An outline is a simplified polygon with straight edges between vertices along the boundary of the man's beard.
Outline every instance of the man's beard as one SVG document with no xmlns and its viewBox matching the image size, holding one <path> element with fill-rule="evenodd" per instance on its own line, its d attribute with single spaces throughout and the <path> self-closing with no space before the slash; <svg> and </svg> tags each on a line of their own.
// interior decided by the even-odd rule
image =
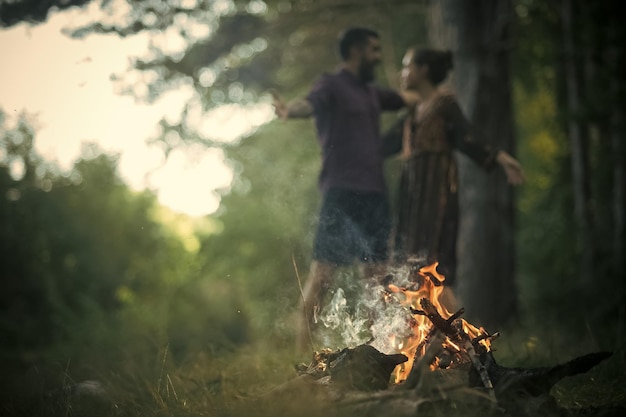
<svg viewBox="0 0 626 417">
<path fill-rule="evenodd" d="M 375 78 L 375 63 L 370 62 L 362 61 L 359 68 L 359 76 L 362 81 L 367 83 L 373 81 Z"/>
</svg>

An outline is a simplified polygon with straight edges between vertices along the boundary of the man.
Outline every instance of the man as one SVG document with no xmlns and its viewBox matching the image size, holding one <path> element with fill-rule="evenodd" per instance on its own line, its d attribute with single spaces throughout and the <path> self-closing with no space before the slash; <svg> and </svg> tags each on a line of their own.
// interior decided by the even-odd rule
<svg viewBox="0 0 626 417">
<path fill-rule="evenodd" d="M 365 277 L 371 277 L 380 274 L 387 259 L 387 246 L 391 225 L 387 192 L 383 174 L 383 144 L 380 134 L 379 120 L 381 111 L 397 110 L 416 101 L 415 97 L 372 85 L 375 67 L 381 62 L 381 42 L 378 33 L 366 28 L 352 28 L 345 31 L 339 38 L 339 51 L 342 61 L 338 72 L 321 76 L 306 98 L 286 104 L 274 95 L 275 113 L 282 119 L 314 116 L 323 159 L 319 182 L 323 200 L 314 246 L 313 259 L 303 293 L 302 314 L 298 338 L 299 348 L 305 348 L 310 340 L 310 331 L 324 294 L 338 267 L 348 265 L 357 260 L 365 264 Z"/>
</svg>

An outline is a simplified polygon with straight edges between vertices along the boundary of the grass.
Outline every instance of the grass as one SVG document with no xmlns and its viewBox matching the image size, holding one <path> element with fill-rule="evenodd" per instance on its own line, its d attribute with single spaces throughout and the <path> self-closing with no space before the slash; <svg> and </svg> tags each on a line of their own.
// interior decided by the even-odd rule
<svg viewBox="0 0 626 417">
<path fill-rule="evenodd" d="M 172 355 L 167 346 L 144 341 L 104 351 L 94 349 L 67 357 L 62 353 L 32 354 L 5 352 L 2 360 L 3 378 L 0 414 L 7 416 L 120 416 L 161 416 L 165 417 L 202 416 L 220 417 L 301 415 L 330 417 L 330 412 L 307 385 L 300 390 L 293 384 L 287 392 L 281 389 L 296 377 L 294 366 L 300 360 L 289 346 L 276 347 L 271 340 L 259 340 L 247 345 L 223 351 L 197 350 Z M 603 346 L 586 331 L 577 336 L 568 332 L 560 333 L 530 326 L 518 326 L 502 331 L 502 336 L 495 343 L 495 356 L 501 365 L 526 367 L 553 365 L 587 353 L 602 350 L 613 350 L 613 356 L 585 374 L 564 379 L 551 392 L 558 404 L 569 409 L 619 406 L 626 407 L 626 351 L 623 346 Z M 473 416 L 472 411 L 464 409 L 464 416 Z"/>
</svg>

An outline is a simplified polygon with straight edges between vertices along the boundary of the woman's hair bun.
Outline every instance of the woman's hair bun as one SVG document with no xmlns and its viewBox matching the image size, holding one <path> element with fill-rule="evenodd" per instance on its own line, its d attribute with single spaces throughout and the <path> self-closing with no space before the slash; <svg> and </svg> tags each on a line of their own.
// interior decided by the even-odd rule
<svg viewBox="0 0 626 417">
<path fill-rule="evenodd" d="M 443 51 L 442 61 L 444 69 L 447 71 L 452 70 L 454 67 L 453 55 L 451 50 L 445 50 L 447 51 Z"/>
<path fill-rule="evenodd" d="M 414 49 L 413 61 L 418 65 L 428 65 L 428 78 L 434 85 L 438 85 L 440 83 L 446 78 L 449 71 L 453 69 L 454 65 L 452 51 L 450 50 L 444 50 L 428 48 L 423 48 L 419 49 Z"/>
</svg>

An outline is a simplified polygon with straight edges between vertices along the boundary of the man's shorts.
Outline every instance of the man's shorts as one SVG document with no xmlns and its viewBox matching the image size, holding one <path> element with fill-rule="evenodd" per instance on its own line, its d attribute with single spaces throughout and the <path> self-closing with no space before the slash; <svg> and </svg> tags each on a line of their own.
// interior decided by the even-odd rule
<svg viewBox="0 0 626 417">
<path fill-rule="evenodd" d="M 334 188 L 329 190 L 325 193 L 320 215 L 318 228 L 314 244 L 313 258 L 317 261 L 339 265 L 347 265 L 355 261 L 379 263 L 387 260 L 388 252 L 388 240 L 391 228 L 390 210 L 387 195 L 383 193 L 354 191 Z"/>
</svg>

